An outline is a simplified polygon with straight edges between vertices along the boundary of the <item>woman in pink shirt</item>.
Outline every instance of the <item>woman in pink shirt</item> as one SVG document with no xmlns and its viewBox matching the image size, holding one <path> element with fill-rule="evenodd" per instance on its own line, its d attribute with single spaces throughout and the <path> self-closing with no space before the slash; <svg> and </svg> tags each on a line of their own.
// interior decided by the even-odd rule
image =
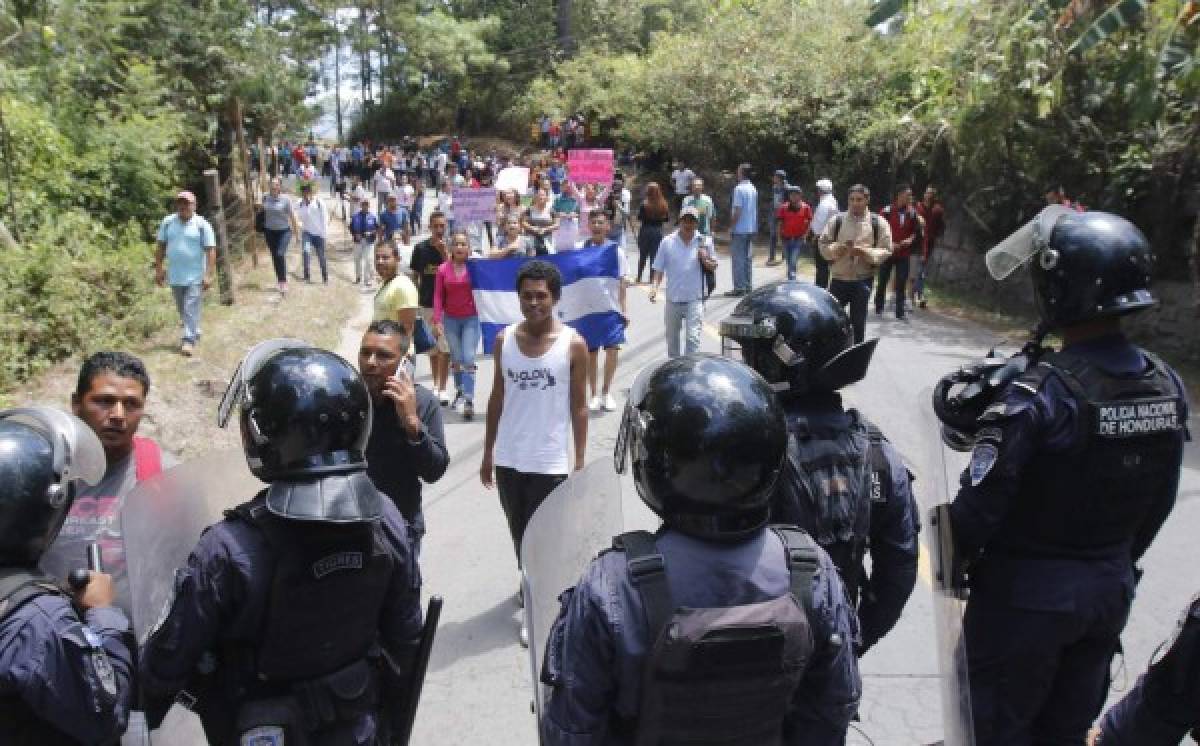
<svg viewBox="0 0 1200 746">
<path fill-rule="evenodd" d="M 481 328 L 473 298 L 471 282 L 467 269 L 467 262 L 471 252 L 469 239 L 465 232 L 457 231 L 451 235 L 450 260 L 441 264 L 436 274 L 433 305 L 434 311 L 434 324 L 447 340 L 450 347 L 452 371 L 457 390 L 453 406 L 460 411 L 464 420 L 472 420 L 474 413 L 473 401 L 476 375 L 475 356 L 480 342 Z"/>
</svg>

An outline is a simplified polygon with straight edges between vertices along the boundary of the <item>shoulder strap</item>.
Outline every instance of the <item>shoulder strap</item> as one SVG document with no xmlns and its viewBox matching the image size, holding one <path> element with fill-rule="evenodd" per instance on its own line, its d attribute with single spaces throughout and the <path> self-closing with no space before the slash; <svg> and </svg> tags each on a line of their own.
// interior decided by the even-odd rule
<svg viewBox="0 0 1200 746">
<path fill-rule="evenodd" d="M 881 228 L 880 224 L 881 218 L 876 214 L 872 212 L 871 219 L 873 239 L 872 246 L 874 247 L 878 245 Z"/>
<path fill-rule="evenodd" d="M 613 547 L 625 551 L 627 567 L 632 581 L 641 596 L 646 612 L 651 641 L 655 641 L 674 613 L 675 607 L 667 582 L 664 556 L 657 549 L 654 535 L 645 531 L 632 531 L 615 537 Z"/>
<path fill-rule="evenodd" d="M 889 465 L 882 445 L 887 442 L 887 438 L 875 424 L 864 420 L 867 432 L 868 440 L 868 459 L 873 468 L 879 471 L 887 471 Z"/>
<path fill-rule="evenodd" d="M 133 452 L 135 463 L 135 475 L 136 481 L 140 482 L 158 475 L 162 472 L 162 461 L 160 447 L 151 439 L 135 436 L 133 440 Z"/>
<path fill-rule="evenodd" d="M 793 526 L 771 526 L 772 530 L 783 544 L 788 563 L 791 593 L 797 598 L 806 612 L 810 612 L 812 608 L 812 590 L 813 580 L 819 570 L 819 561 L 816 543 L 807 532 Z"/>
<path fill-rule="evenodd" d="M 832 236 L 832 240 L 836 243 L 843 223 L 843 213 L 839 212 L 834 218 L 834 224 Z"/>
<path fill-rule="evenodd" d="M 62 591 L 48 575 L 33 572 L 26 569 L 0 570 L 0 621 L 28 601 L 38 596 L 49 594 L 63 595 Z"/>
</svg>

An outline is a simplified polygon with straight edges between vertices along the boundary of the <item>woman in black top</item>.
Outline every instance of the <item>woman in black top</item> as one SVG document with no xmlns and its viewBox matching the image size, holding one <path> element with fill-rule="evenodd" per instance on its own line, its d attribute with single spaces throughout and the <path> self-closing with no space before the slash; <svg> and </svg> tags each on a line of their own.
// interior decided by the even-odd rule
<svg viewBox="0 0 1200 746">
<path fill-rule="evenodd" d="M 644 269 L 648 264 L 652 266 L 663 237 L 662 232 L 663 226 L 669 219 L 668 205 L 657 182 L 650 182 L 646 188 L 645 196 L 639 208 L 637 217 L 640 224 L 637 237 L 639 256 L 637 284 L 641 284 Z"/>
</svg>

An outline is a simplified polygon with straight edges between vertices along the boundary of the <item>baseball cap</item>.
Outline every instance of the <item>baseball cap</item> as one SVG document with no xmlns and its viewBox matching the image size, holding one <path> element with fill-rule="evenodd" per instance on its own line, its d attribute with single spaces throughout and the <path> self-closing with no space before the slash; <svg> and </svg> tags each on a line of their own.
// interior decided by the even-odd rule
<svg viewBox="0 0 1200 746">
<path fill-rule="evenodd" d="M 197 201 L 195 195 L 191 191 L 183 190 L 178 192 L 175 198 L 176 201 L 184 200 L 194 205 Z"/>
<path fill-rule="evenodd" d="M 826 192 L 833 192 L 833 186 L 832 181 L 826 178 L 822 178 L 816 182 L 816 186 L 818 190 Z"/>
<path fill-rule="evenodd" d="M 785 169 L 777 169 L 774 173 L 774 175 L 786 180 L 787 175 Z"/>
<path fill-rule="evenodd" d="M 677 222 L 681 221 L 686 217 L 690 217 L 698 221 L 699 221 L 699 214 L 695 207 L 689 206 L 682 209 Z"/>
</svg>

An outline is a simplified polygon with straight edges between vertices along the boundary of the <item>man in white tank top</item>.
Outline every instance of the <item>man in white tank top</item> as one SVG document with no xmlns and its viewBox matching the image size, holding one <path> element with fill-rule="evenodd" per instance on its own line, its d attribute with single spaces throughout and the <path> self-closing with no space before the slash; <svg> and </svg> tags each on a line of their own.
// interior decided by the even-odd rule
<svg viewBox="0 0 1200 746">
<path fill-rule="evenodd" d="M 546 261 L 527 262 L 518 272 L 516 285 L 524 321 L 506 328 L 496 336 L 493 351 L 495 375 L 487 410 L 485 442 L 479 476 L 486 489 L 496 485 L 519 561 L 521 539 L 531 516 L 553 489 L 565 480 L 570 470 L 584 467 L 588 419 L 586 388 L 588 353 L 585 341 L 556 317 L 554 308 L 561 296 L 562 278 L 557 268 Z M 569 458 L 568 422 L 574 447 L 574 467 Z M 527 630 L 522 626 L 520 638 L 522 645 L 528 646 Z"/>
</svg>

